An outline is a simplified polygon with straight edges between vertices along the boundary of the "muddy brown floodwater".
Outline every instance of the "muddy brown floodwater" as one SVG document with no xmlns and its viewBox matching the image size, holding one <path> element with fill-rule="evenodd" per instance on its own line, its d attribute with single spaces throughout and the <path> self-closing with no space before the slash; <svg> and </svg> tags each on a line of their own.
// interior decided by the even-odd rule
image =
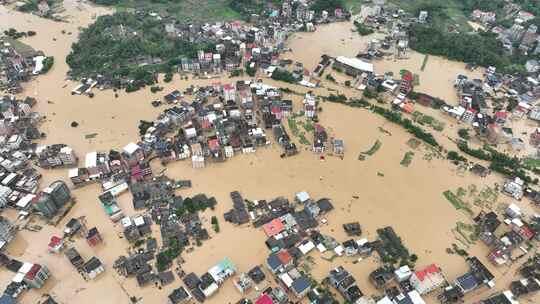
<svg viewBox="0 0 540 304">
<path fill-rule="evenodd" d="M 445 160 L 423 160 L 424 151 L 417 151 L 410 167 L 399 166 L 404 153 L 411 150 L 406 144 L 411 136 L 400 128 L 367 111 L 325 103 L 319 119 L 337 137 L 344 139 L 347 153 L 344 159 L 328 156 L 324 162 L 307 150 L 289 159 L 280 159 L 280 149 L 274 145 L 259 150 L 256 154 L 238 156 L 225 163 L 213 164 L 202 170 L 194 170 L 187 161 L 167 166 L 166 174 L 173 178 L 184 178 L 193 180 L 193 189 L 179 193 L 184 196 L 202 192 L 218 198 L 217 210 L 204 213 L 204 223 L 209 226 L 210 217 L 215 214 L 221 221 L 221 231 L 192 252 L 184 255 L 186 262 L 182 267 L 186 271 L 200 274 L 224 257 L 229 257 L 241 273 L 256 265 L 263 264 L 268 253 L 263 232 L 249 227 L 235 227 L 223 221 L 222 214 L 232 206 L 228 193 L 236 189 L 249 199 L 269 199 L 282 195 L 290 198 L 298 191 L 306 190 L 315 198 L 330 197 L 336 208 L 327 218 L 329 223 L 320 229 L 342 241 L 346 238 L 341 226 L 345 222 L 358 221 L 363 225 L 366 237 L 372 240 L 376 237 L 375 229 L 391 225 L 402 238 L 406 246 L 419 257 L 418 266 L 437 263 L 451 280 L 467 270 L 464 260 L 456 255 L 448 255 L 445 250 L 456 241 L 451 231 L 458 221 L 469 222 L 467 216 L 455 210 L 442 196 L 443 191 L 473 184 L 481 187 L 500 180 L 495 176 L 482 180 L 459 172 Z M 64 60 L 80 28 L 90 23 L 94 16 L 110 13 L 107 9 L 69 0 L 64 2 L 70 23 L 60 23 L 0 8 L 0 29 L 14 27 L 19 30 L 35 30 L 38 34 L 22 41 L 56 58 L 53 70 L 26 85 L 24 94 L 36 97 L 40 101 L 36 109 L 49 117 L 41 128 L 48 134 L 43 143 L 65 143 L 74 147 L 81 157 L 88 151 L 116 149 L 138 138 L 137 123 L 141 120 L 153 120 L 162 109 L 150 106 L 152 100 L 161 97 L 146 90 L 129 94 L 120 93 L 117 99 L 112 91 L 97 91 L 94 98 L 70 95 L 70 91 L 77 84 L 64 80 L 68 68 Z M 128 243 L 119 237 L 121 229 L 109 221 L 98 202 L 99 186 L 94 185 L 72 191 L 78 201 L 67 218 L 56 227 L 45 225 L 41 232 L 20 231 L 17 240 L 8 247 L 8 253 L 21 260 L 43 263 L 50 268 L 54 276 L 42 290 L 26 292 L 21 303 L 36 303 L 41 293 L 51 293 L 62 303 L 128 303 L 131 296 L 142 298 L 142 303 L 165 303 L 167 295 L 181 284 L 179 280 L 159 291 L 156 287 L 139 288 L 134 279 L 120 278 L 111 267 L 118 255 L 125 255 L 129 247 Z M 307 68 L 314 68 L 322 54 L 354 56 L 370 38 L 351 32 L 351 23 L 338 23 L 320 27 L 317 32 L 297 34 L 287 43 L 294 50 L 283 57 L 303 62 Z M 82 240 L 74 240 L 75 245 L 84 258 L 98 257 L 106 264 L 107 272 L 95 281 L 85 282 L 64 256 L 46 253 L 50 236 L 61 234 L 61 229 L 69 218 L 85 215 L 89 226 L 96 226 L 106 242 L 97 248 L 91 248 Z M 420 76 L 419 90 L 450 101 L 456 101 L 452 85 L 455 76 L 464 71 L 464 64 L 431 56 L 424 71 L 420 71 L 424 55 L 411 52 L 408 60 L 382 60 L 375 63 L 377 74 L 406 68 Z M 368 274 L 377 267 L 374 257 L 355 264 L 351 258 L 340 258 L 328 263 L 314 252 L 315 267 L 312 273 L 321 280 L 332 267 L 342 264 L 353 273 L 365 294 L 376 294 L 368 280 Z M 241 296 L 228 280 L 217 295 L 205 302 L 211 304 L 235 303 Z M 218 81 L 231 82 L 227 77 L 222 79 L 181 81 L 177 78 L 164 86 L 165 90 L 182 89 L 191 84 L 208 84 Z M 508 288 L 515 267 L 498 269 L 489 267 L 498 277 L 497 290 Z M 383 142 L 380 150 L 365 161 L 357 161 L 358 153 L 369 149 L 376 140 Z M 66 180 L 67 170 L 44 171 L 43 185 L 60 178 Z M 129 193 L 119 197 L 120 206 L 127 215 L 134 215 Z M 480 244 L 469 249 L 470 253 L 478 256 L 486 263 L 487 249 Z M 493 290 L 483 289 L 466 300 L 474 301 L 491 294 Z M 1 289 L 12 277 L 12 273 L 2 269 L 0 274 Z M 97 133 L 95 139 L 85 139 L 84 134 Z M 4 215 L 15 219 L 15 212 L 7 210 Z M 80 123 L 78 128 L 69 127 L 72 120 Z M 379 126 L 390 132 L 391 136 L 381 132 Z M 300 104 L 299 97 L 294 97 L 296 106 Z M 360 93 L 348 90 L 348 96 Z M 469 76 L 481 77 L 479 71 Z M 432 296 L 427 303 L 437 303 Z M 158 164 L 153 164 L 156 170 L 162 170 Z M 305 91 L 297 86 L 294 90 Z"/>
</svg>

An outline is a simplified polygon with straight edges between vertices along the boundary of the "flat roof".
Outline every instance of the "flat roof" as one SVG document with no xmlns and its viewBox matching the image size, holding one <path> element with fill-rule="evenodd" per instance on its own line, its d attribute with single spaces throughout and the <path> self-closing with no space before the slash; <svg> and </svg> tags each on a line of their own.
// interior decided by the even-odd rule
<svg viewBox="0 0 540 304">
<path fill-rule="evenodd" d="M 136 143 L 130 142 L 130 143 L 126 145 L 123 149 L 124 152 L 131 155 L 139 149 L 139 147 Z"/>
<path fill-rule="evenodd" d="M 341 56 L 340 56 L 336 58 L 336 61 L 343 64 L 359 70 L 373 73 L 374 69 L 373 64 L 368 63 L 356 58 L 352 58 Z"/>
<path fill-rule="evenodd" d="M 93 151 L 95 152 L 90 152 L 86 154 L 85 159 L 85 167 L 88 168 L 96 167 L 97 163 L 97 152 Z"/>
</svg>

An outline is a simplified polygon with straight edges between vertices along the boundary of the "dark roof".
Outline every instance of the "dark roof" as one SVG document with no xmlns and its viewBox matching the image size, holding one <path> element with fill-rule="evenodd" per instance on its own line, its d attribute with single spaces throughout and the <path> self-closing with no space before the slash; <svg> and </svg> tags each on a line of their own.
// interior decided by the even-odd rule
<svg viewBox="0 0 540 304">
<path fill-rule="evenodd" d="M 99 233 L 96 227 L 94 227 L 88 230 L 87 238 L 91 238 L 97 235 L 99 235 Z"/>
<path fill-rule="evenodd" d="M 183 278 L 183 279 L 184 284 L 191 290 L 192 289 L 196 289 L 200 283 L 201 281 L 199 277 L 194 273 L 193 272 L 188 274 Z"/>
<path fill-rule="evenodd" d="M 359 287 L 357 285 L 353 285 L 348 288 L 346 292 L 347 298 L 348 298 L 350 302 L 354 302 L 363 296 L 363 294 Z"/>
<path fill-rule="evenodd" d="M 83 265 L 83 269 L 88 273 L 93 271 L 101 266 L 103 266 L 102 265 L 101 261 L 97 258 L 95 257 L 93 257 L 89 260 Z"/>
<path fill-rule="evenodd" d="M 208 273 L 204 273 L 201 277 L 201 282 L 199 285 L 199 286 L 201 290 L 205 290 L 207 288 L 211 285 L 215 283 L 215 281 L 211 275 L 207 272 Z"/>
<path fill-rule="evenodd" d="M 481 282 L 486 283 L 494 279 L 494 276 L 482 262 L 477 258 L 473 256 L 474 257 L 468 257 L 467 260 L 471 268 L 471 272 L 476 278 L 478 280 Z"/>
<path fill-rule="evenodd" d="M 326 213 L 324 212 L 328 212 L 334 209 L 334 208 L 331 202 L 328 198 L 324 198 L 322 199 L 321 199 L 316 202 L 321 212 Z"/>
<path fill-rule="evenodd" d="M 304 210 L 302 211 L 293 213 L 293 217 L 294 217 L 297 223 L 297 224 L 301 230 L 305 230 L 317 227 L 318 223 L 317 222 L 309 213 Z"/>
<path fill-rule="evenodd" d="M 310 282 L 306 277 L 302 276 L 303 277 L 300 277 L 294 281 L 293 282 L 291 288 L 298 294 L 299 294 L 310 288 Z"/>
<path fill-rule="evenodd" d="M 140 287 L 142 287 L 154 281 L 155 280 L 155 276 L 153 273 L 149 272 L 143 272 L 145 273 L 140 273 L 136 275 L 137 282 Z"/>
<path fill-rule="evenodd" d="M 349 276 L 349 273 L 341 266 L 331 270 L 330 273 L 330 279 L 336 283 L 338 284 L 342 281 L 347 277 Z"/>
<path fill-rule="evenodd" d="M 482 301 L 481 303 L 484 304 L 512 304 L 512 302 L 507 299 L 507 297 L 503 294 L 499 294 Z"/>
<path fill-rule="evenodd" d="M 180 301 L 184 300 L 190 297 L 189 293 L 185 289 L 184 287 L 180 287 L 176 289 L 175 289 L 168 297 L 171 303 L 175 304 L 180 303 Z"/>
<path fill-rule="evenodd" d="M 463 292 L 467 292 L 472 290 L 478 287 L 479 283 L 476 279 L 474 275 L 471 273 L 466 273 L 456 279 L 456 283 L 462 288 Z"/>
<path fill-rule="evenodd" d="M 167 272 L 162 272 L 158 274 L 158 277 L 162 285 L 166 285 L 172 283 L 175 279 L 174 275 L 172 271 L 165 271 Z"/>
<path fill-rule="evenodd" d="M 266 277 L 266 276 L 263 271 L 259 266 L 255 266 L 255 267 L 251 269 L 248 273 L 248 276 L 257 284 L 258 284 L 263 281 Z"/>
</svg>

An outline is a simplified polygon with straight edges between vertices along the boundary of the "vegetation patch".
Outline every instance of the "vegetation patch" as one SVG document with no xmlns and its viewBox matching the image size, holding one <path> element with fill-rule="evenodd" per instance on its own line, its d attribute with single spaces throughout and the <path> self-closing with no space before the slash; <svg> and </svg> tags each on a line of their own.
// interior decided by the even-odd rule
<svg viewBox="0 0 540 304">
<path fill-rule="evenodd" d="M 421 71 L 425 71 L 424 70 L 428 62 L 429 57 L 430 56 L 426 54 L 424 57 L 421 67 Z"/>
<path fill-rule="evenodd" d="M 400 163 L 402 166 L 407 167 L 410 165 L 413 159 L 415 153 L 411 151 L 407 151 L 409 152 L 406 152 L 401 162 Z"/>
<path fill-rule="evenodd" d="M 364 36 L 369 35 L 374 33 L 374 30 L 371 28 L 357 21 L 355 21 L 354 24 L 355 27 L 357 32 L 362 36 Z"/>
<path fill-rule="evenodd" d="M 124 12 L 119 12 L 112 15 L 101 16 L 91 25 L 80 33 L 79 41 L 72 45 L 72 50 L 65 60 L 70 68 L 70 75 L 76 78 L 85 77 L 93 77 L 101 75 L 110 80 L 113 87 L 126 87 L 133 91 L 145 86 L 154 84 L 157 80 L 155 73 L 164 73 L 171 72 L 178 63 L 180 57 L 195 58 L 199 50 L 210 51 L 215 49 L 215 45 L 211 43 L 193 43 L 178 37 L 170 37 L 163 34 L 164 26 L 162 21 L 148 14 L 135 14 Z M 125 80 L 131 80 L 127 84 Z"/>
<path fill-rule="evenodd" d="M 363 152 L 361 153 L 370 156 L 374 155 L 380 148 L 382 146 L 382 142 L 381 142 L 378 140 L 376 140 L 376 141 L 368 151 Z"/>
<path fill-rule="evenodd" d="M 444 197 L 453 205 L 456 210 L 462 210 L 469 214 L 471 217 L 474 214 L 472 210 L 468 204 L 464 202 L 455 194 L 452 191 L 448 190 L 444 192 L 443 193 Z"/>
<path fill-rule="evenodd" d="M 276 69 L 272 74 L 271 78 L 274 80 L 281 81 L 289 83 L 295 83 L 297 82 L 293 75 L 288 71 L 280 69 Z"/>
<path fill-rule="evenodd" d="M 220 232 L 220 228 L 218 220 L 216 216 L 212 216 L 211 218 L 211 222 L 213 229 L 216 233 L 219 233 Z"/>
<path fill-rule="evenodd" d="M 393 265 L 399 263 L 399 265 L 408 265 L 414 268 L 414 264 L 418 257 L 414 254 L 410 254 L 409 250 L 404 246 L 401 239 L 395 232 L 392 227 L 385 227 L 377 230 L 377 234 L 379 239 L 375 246 L 375 249 L 378 253 L 383 263 Z"/>
<path fill-rule="evenodd" d="M 366 156 L 371 156 L 375 154 L 380 148 L 382 146 L 382 142 L 378 140 L 375 141 L 375 142 L 369 150 L 360 153 L 360 154 L 358 158 L 360 160 L 364 160 L 368 157 Z"/>
<path fill-rule="evenodd" d="M 425 125 L 429 126 L 435 130 L 440 132 L 444 130 L 445 124 L 442 122 L 437 120 L 431 116 L 422 113 L 418 111 L 416 111 L 411 114 L 415 122 L 419 123 L 421 125 Z"/>
</svg>

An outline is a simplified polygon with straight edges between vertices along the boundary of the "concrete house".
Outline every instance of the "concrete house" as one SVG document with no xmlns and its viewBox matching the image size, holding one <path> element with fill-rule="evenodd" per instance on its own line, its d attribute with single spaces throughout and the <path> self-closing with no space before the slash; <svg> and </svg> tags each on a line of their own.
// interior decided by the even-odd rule
<svg viewBox="0 0 540 304">
<path fill-rule="evenodd" d="M 422 295 L 429 293 L 444 285 L 445 279 L 439 267 L 434 264 L 432 264 L 427 267 L 419 271 L 414 272 L 410 279 L 411 286 L 416 290 Z"/>
</svg>

